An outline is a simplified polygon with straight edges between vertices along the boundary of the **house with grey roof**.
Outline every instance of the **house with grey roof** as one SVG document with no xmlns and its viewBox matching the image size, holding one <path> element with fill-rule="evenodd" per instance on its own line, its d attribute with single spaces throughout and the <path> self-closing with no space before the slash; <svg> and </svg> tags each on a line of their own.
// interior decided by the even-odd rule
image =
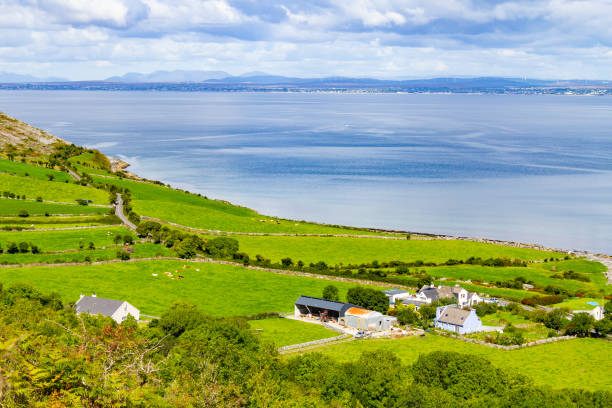
<svg viewBox="0 0 612 408">
<path fill-rule="evenodd" d="M 387 289 L 389 290 L 384 290 L 383 292 L 387 297 L 389 300 L 389 305 L 393 305 L 398 301 L 402 299 L 410 298 L 411 294 L 408 292 L 404 290 L 400 289 Z"/>
<path fill-rule="evenodd" d="M 449 305 L 447 306 L 441 306 L 436 308 L 436 317 L 434 320 L 434 326 L 443 330 L 446 330 L 460 334 L 464 334 L 478 332 L 482 330 L 482 323 L 480 319 L 476 314 L 475 309 L 467 310 L 463 309 L 455 305 Z"/>
<path fill-rule="evenodd" d="M 424 285 L 419 291 L 418 294 L 425 297 L 429 303 L 437 301 L 443 298 L 454 298 L 457 300 L 457 304 L 462 307 L 467 306 L 472 306 L 482 301 L 482 299 L 475 292 L 469 292 L 465 289 L 459 286 L 458 284 L 454 286 L 445 286 L 441 285 L 437 286 L 433 285 Z"/>
<path fill-rule="evenodd" d="M 130 314 L 137 320 L 139 320 L 140 314 L 139 310 L 126 301 L 116 300 L 97 297 L 94 293 L 92 296 L 85 296 L 81 295 L 75 306 L 75 310 L 77 314 L 86 313 L 92 315 L 101 315 L 110 317 L 118 323 L 123 322 Z"/>
</svg>

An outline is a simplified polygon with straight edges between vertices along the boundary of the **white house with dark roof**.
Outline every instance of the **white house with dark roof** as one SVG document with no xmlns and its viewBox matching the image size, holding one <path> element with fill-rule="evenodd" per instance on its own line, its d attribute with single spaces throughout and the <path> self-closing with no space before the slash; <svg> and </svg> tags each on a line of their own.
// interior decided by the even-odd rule
<svg viewBox="0 0 612 408">
<path fill-rule="evenodd" d="M 482 331 L 482 323 L 480 319 L 476 314 L 475 309 L 467 310 L 460 308 L 455 305 L 449 305 L 447 306 L 441 306 L 436 308 L 436 317 L 434 320 L 435 327 L 457 333 L 464 334 Z"/>
<path fill-rule="evenodd" d="M 457 300 L 457 304 L 461 307 L 468 306 L 473 306 L 478 303 L 482 302 L 482 298 L 473 292 L 469 292 L 465 289 L 459 286 L 458 284 L 452 287 L 440 285 L 436 287 L 437 286 L 433 285 L 427 285 L 420 289 L 417 295 L 419 295 L 426 298 L 428 303 L 436 301 L 443 298 L 454 298 Z"/>
<path fill-rule="evenodd" d="M 85 296 L 81 295 L 79 300 L 75 303 L 75 310 L 77 314 L 86 313 L 92 315 L 101 315 L 110 317 L 118 323 L 123 322 L 130 314 L 137 320 L 139 320 L 140 314 L 139 310 L 126 301 L 101 298 L 97 297 L 94 293 L 92 296 Z"/>
<path fill-rule="evenodd" d="M 390 306 L 391 305 L 393 305 L 397 302 L 403 299 L 407 299 L 411 297 L 412 295 L 408 292 L 402 289 L 387 289 L 389 290 L 384 290 L 383 293 L 388 297 Z"/>
</svg>

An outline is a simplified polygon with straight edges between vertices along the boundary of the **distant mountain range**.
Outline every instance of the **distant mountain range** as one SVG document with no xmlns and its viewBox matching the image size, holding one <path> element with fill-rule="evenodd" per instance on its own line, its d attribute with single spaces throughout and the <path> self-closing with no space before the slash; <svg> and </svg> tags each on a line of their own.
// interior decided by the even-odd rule
<svg viewBox="0 0 612 408">
<path fill-rule="evenodd" d="M 45 77 L 43 78 L 30 75 L 25 75 L 6 72 L 0 72 L 0 83 L 16 83 L 39 82 L 64 82 L 69 80 L 65 78 L 53 77 Z"/>
<path fill-rule="evenodd" d="M 60 78 L 38 78 L 27 75 L 0 73 L 0 89 L 66 89 L 105 90 L 214 91 L 291 91 L 390 92 L 445 92 L 468 93 L 482 92 L 487 93 L 579 93 L 612 94 L 612 81 L 596 80 L 546 80 L 523 78 L 485 77 L 447 77 L 423 79 L 395 80 L 387 80 L 368 78 L 334 77 L 314 78 L 302 78 L 273 75 L 262 72 L 250 72 L 237 76 L 233 76 L 223 71 L 183 70 L 159 71 L 147 74 L 134 72 L 101 80 L 81 81 L 70 81 Z"/>
</svg>

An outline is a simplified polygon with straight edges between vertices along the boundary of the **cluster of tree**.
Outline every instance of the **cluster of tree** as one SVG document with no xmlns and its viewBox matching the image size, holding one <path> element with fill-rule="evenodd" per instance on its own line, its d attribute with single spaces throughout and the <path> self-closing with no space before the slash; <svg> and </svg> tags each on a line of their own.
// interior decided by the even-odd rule
<svg viewBox="0 0 612 408">
<path fill-rule="evenodd" d="M 389 301 L 386 295 L 380 290 L 358 286 L 348 290 L 346 298 L 348 302 L 366 309 L 377 311 L 381 313 L 386 313 L 389 309 Z"/>
<path fill-rule="evenodd" d="M 591 281 L 589 277 L 584 274 L 579 273 L 572 270 L 568 270 L 570 271 L 564 271 L 561 273 L 554 274 L 550 276 L 551 278 L 556 279 L 571 280 L 575 280 L 585 282 L 589 282 Z"/>
<path fill-rule="evenodd" d="M 547 296 L 535 296 L 527 298 L 522 298 L 521 303 L 528 306 L 543 305 L 550 305 L 559 303 L 563 301 L 566 297 L 559 295 L 551 295 Z"/>
<path fill-rule="evenodd" d="M 146 326 L 138 325 L 131 317 L 119 325 L 109 318 L 75 314 L 71 308 L 64 306 L 58 294 L 45 295 L 28 286 L 18 285 L 0 291 L 0 330 L 3 340 L 0 355 L 0 406 L 45 406 L 216 407 L 248 406 L 253 407 L 414 407 L 516 407 L 551 406 L 604 408 L 612 398 L 610 391 L 556 390 L 536 386 L 529 379 L 496 367 L 483 357 L 442 351 L 422 355 L 412 364 L 406 365 L 391 351 L 366 352 L 352 362 L 342 363 L 316 352 L 290 358 L 279 358 L 272 344 L 262 341 L 243 318 L 222 319 L 206 316 L 193 305 L 183 302 L 172 305 L 160 318 Z"/>
<path fill-rule="evenodd" d="M 20 243 L 12 242 L 8 242 L 6 245 L 6 253 L 10 254 L 27 253 L 38 254 L 41 252 L 39 247 L 33 243 L 27 242 L 18 242 Z M 5 251 L 0 243 L 0 255 Z"/>
<path fill-rule="evenodd" d="M 4 191 L 3 190 L 2 195 L 5 198 L 16 199 L 20 199 L 25 200 L 27 196 L 23 195 L 15 194 L 15 193 L 8 191 Z"/>
<path fill-rule="evenodd" d="M 481 257 L 477 257 L 471 256 L 465 262 L 465 264 L 476 265 L 488 266 L 499 267 L 526 267 L 527 263 L 519 259 L 512 259 L 499 257 L 482 259 Z"/>
</svg>

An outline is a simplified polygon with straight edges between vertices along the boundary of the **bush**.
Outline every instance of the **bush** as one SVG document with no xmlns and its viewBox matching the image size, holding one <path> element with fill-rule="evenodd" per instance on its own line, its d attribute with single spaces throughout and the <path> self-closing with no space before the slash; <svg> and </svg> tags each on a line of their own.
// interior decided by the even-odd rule
<svg viewBox="0 0 612 408">
<path fill-rule="evenodd" d="M 205 252 L 213 257 L 222 258 L 233 258 L 233 255 L 238 252 L 239 248 L 239 242 L 233 238 L 225 237 L 219 237 L 211 240 L 206 243 L 205 248 L 206 246 Z"/>
<path fill-rule="evenodd" d="M 386 313 L 389 307 L 389 302 L 387 297 L 383 292 L 379 290 L 366 288 L 357 286 L 348 290 L 347 297 L 347 302 L 354 304 L 366 309 L 377 311 L 381 313 Z"/>
<path fill-rule="evenodd" d="M 36 199 L 37 202 L 42 202 L 43 200 L 41 196 L 38 196 Z"/>
<path fill-rule="evenodd" d="M 29 217 L 29 214 L 27 210 L 20 210 L 18 214 L 19 217 L 24 217 L 22 218 Z"/>
<path fill-rule="evenodd" d="M 587 313 L 574 313 L 573 319 L 566 325 L 565 330 L 565 335 L 575 335 L 579 337 L 584 337 L 588 335 L 591 328 L 593 328 L 595 321 L 593 317 Z"/>
<path fill-rule="evenodd" d="M 132 257 L 130 255 L 127 251 L 122 250 L 118 250 L 116 253 L 116 257 L 121 260 L 128 260 Z"/>
<path fill-rule="evenodd" d="M 336 301 L 340 300 L 339 299 L 339 292 L 337 287 L 333 285 L 327 285 L 323 290 L 322 297 L 327 300 Z"/>
</svg>

